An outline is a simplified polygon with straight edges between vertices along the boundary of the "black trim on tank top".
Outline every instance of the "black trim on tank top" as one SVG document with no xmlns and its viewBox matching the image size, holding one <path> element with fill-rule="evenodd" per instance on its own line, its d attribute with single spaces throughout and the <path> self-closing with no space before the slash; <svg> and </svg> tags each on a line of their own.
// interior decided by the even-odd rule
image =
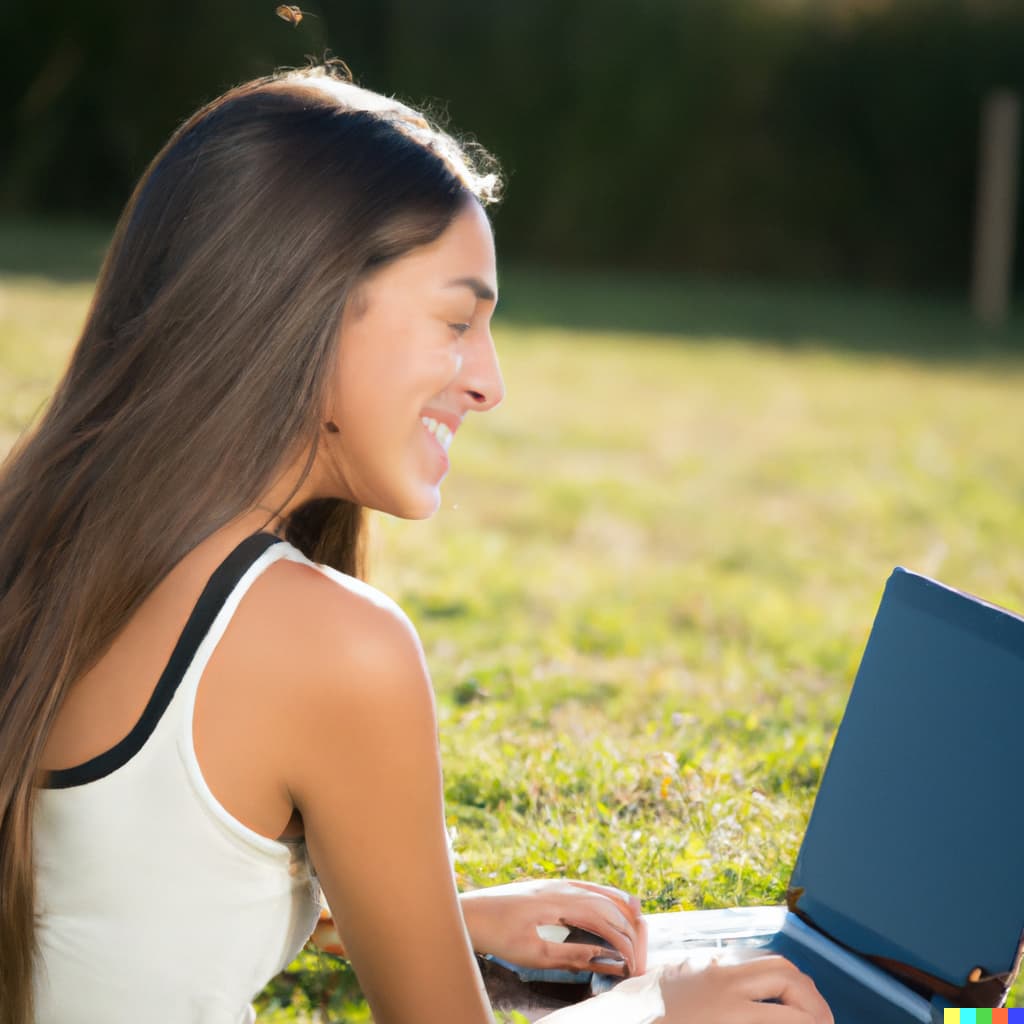
<svg viewBox="0 0 1024 1024">
<path fill-rule="evenodd" d="M 199 597 L 163 671 L 139 719 L 128 734 L 112 747 L 79 765 L 50 771 L 42 788 L 49 789 L 69 788 L 99 780 L 120 768 L 140 751 L 162 717 L 216 617 L 239 582 L 252 565 L 274 544 L 281 539 L 269 533 L 257 533 L 240 542 L 213 573 Z"/>
</svg>

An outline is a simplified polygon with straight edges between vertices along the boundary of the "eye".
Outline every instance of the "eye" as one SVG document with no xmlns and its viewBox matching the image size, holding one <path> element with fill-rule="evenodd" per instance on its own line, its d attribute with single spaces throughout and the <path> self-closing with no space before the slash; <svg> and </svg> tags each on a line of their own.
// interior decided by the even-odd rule
<svg viewBox="0 0 1024 1024">
<path fill-rule="evenodd" d="M 460 336 L 466 333 L 472 325 L 468 323 L 453 323 L 448 325 Z"/>
</svg>

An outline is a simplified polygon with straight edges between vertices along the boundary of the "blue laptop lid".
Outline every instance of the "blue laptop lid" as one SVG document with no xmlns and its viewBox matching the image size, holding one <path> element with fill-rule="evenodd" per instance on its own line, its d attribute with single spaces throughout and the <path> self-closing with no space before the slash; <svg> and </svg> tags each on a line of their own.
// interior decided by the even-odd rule
<svg viewBox="0 0 1024 1024">
<path fill-rule="evenodd" d="M 901 568 L 889 578 L 820 787 L 791 880 L 791 905 L 833 939 L 863 954 L 896 960 L 959 987 L 976 967 L 991 975 L 1011 972 L 1024 925 L 1024 817 L 1021 813 L 1021 734 L 1024 727 L 1024 619 Z"/>
</svg>

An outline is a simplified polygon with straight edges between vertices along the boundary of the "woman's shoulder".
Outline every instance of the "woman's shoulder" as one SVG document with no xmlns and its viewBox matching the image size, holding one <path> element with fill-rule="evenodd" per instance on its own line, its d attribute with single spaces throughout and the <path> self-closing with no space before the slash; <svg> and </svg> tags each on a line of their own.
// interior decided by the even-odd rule
<svg viewBox="0 0 1024 1024">
<path fill-rule="evenodd" d="M 290 667 L 290 686 L 302 678 L 317 686 L 317 681 L 330 680 L 338 686 L 367 672 L 408 674 L 411 669 L 423 670 L 421 642 L 410 619 L 395 600 L 371 584 L 324 565 L 310 561 L 290 546 L 261 576 L 252 587 L 247 619 L 248 631 L 254 635 L 257 656 L 274 656 L 267 651 L 270 646 L 285 654 Z"/>
<path fill-rule="evenodd" d="M 335 607 L 340 608 L 354 608 L 379 609 L 381 613 L 408 621 L 405 612 L 394 598 L 370 583 L 329 566 L 313 562 L 290 545 L 289 557 L 283 560 L 286 564 L 307 570 L 302 575 L 308 580 L 318 576 L 318 592 L 327 603 L 332 603 L 328 594 L 333 593 Z"/>
<path fill-rule="evenodd" d="M 295 611 L 327 618 L 340 613 L 375 615 L 409 621 L 397 601 L 370 583 L 326 565 L 314 562 L 290 544 L 285 543 L 282 557 L 273 564 L 265 575 L 264 587 L 270 589 L 268 596 L 283 602 L 298 602 Z"/>
<path fill-rule="evenodd" d="M 302 814 L 308 835 L 331 817 L 330 807 L 342 797 L 328 779 L 338 779 L 343 789 L 351 778 L 379 767 L 386 750 L 429 750 L 436 742 L 436 711 L 433 692 L 420 641 L 411 621 L 395 601 L 370 584 L 288 553 L 268 567 L 253 586 L 245 627 L 255 646 L 246 655 L 253 672 L 264 680 L 265 687 L 247 687 L 253 699 L 261 702 L 259 734 L 269 773 L 281 780 Z"/>
<path fill-rule="evenodd" d="M 320 797 L 313 783 L 325 773 L 340 772 L 348 777 L 374 758 L 383 740 L 366 746 L 384 722 L 392 732 L 386 744 L 412 742 L 422 729 L 433 735 L 434 699 L 420 641 L 410 620 L 395 601 L 370 584 L 308 561 L 296 551 L 281 549 L 280 555 L 255 578 L 237 609 L 218 668 L 218 676 L 227 683 L 224 708 L 244 708 L 234 719 L 248 723 L 251 747 L 260 757 L 262 775 L 293 794 L 304 793 L 304 816 Z"/>
</svg>

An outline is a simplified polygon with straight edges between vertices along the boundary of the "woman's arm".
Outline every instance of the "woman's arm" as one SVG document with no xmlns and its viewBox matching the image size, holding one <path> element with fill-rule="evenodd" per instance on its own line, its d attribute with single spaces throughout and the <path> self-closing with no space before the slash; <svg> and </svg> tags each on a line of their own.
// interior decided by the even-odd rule
<svg viewBox="0 0 1024 1024">
<path fill-rule="evenodd" d="M 492 1019 L 466 931 L 447 852 L 443 812 L 443 793 L 433 697 L 418 638 L 408 620 L 393 605 L 346 589 L 325 578 L 323 587 L 311 582 L 308 602 L 288 614 L 304 623 L 292 639 L 296 654 L 295 680 L 278 752 L 286 785 L 304 821 L 307 846 L 377 1024 L 418 1024 L 427 1018 L 451 1024 L 488 1024 Z"/>
<path fill-rule="evenodd" d="M 443 794 L 433 697 L 417 636 L 406 618 L 392 605 L 343 589 L 322 576 L 323 587 L 308 586 L 289 608 L 286 640 L 294 654 L 294 675 L 272 758 L 279 759 L 282 780 L 303 817 L 308 848 L 377 1024 L 417 1024 L 427 1020 L 455 1024 L 491 1024 L 492 1019 L 462 915 L 447 850 L 442 806 Z M 592 1024 L 623 1024 L 625 1020 L 687 1024 L 832 1024 L 832 1017 L 810 980 L 778 956 L 694 972 L 671 968 L 625 982 L 622 988 L 581 1005 L 564 1019 Z M 777 998 L 783 1006 L 758 1002 Z"/>
<path fill-rule="evenodd" d="M 479 954 L 491 954 L 522 967 L 602 973 L 624 977 L 643 973 L 646 966 L 647 931 L 639 899 L 607 886 L 575 880 L 543 879 L 515 882 L 461 893 L 459 897 L 463 916 L 473 949 Z M 347 952 L 336 921 L 329 909 L 324 907 L 310 941 L 322 951 L 347 958 Z M 604 944 L 582 944 L 548 940 L 537 927 L 552 924 L 578 927 L 600 937 Z"/>
</svg>

